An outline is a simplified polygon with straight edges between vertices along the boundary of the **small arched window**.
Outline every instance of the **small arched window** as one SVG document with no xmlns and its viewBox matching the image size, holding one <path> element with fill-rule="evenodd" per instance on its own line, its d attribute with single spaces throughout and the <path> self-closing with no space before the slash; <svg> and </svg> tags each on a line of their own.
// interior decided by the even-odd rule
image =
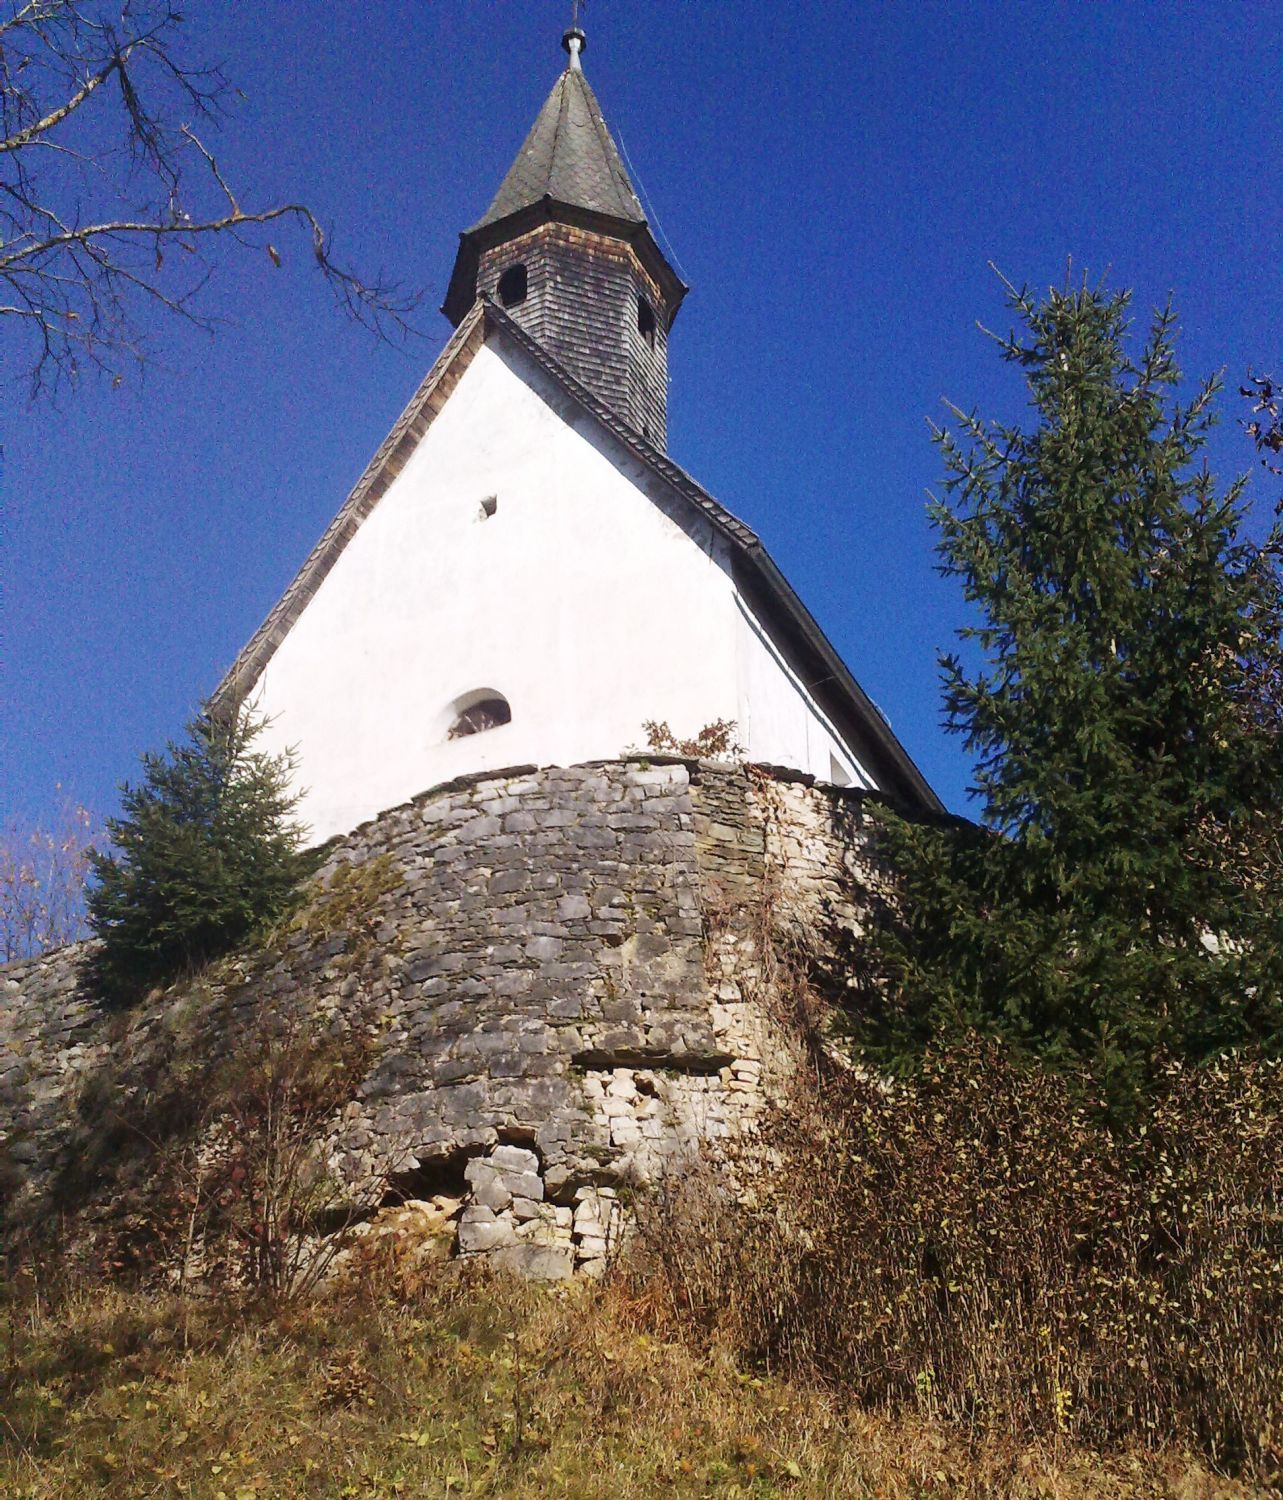
<svg viewBox="0 0 1283 1500">
<path fill-rule="evenodd" d="M 497 286 L 497 290 L 500 302 L 506 308 L 518 305 L 526 299 L 528 287 L 527 267 L 523 264 L 516 264 L 505 270 L 500 277 Z"/>
<path fill-rule="evenodd" d="M 654 311 L 649 302 L 644 295 L 639 294 L 637 300 L 637 323 L 638 331 L 648 344 L 653 345 L 655 340 L 656 322 Z"/>
<path fill-rule="evenodd" d="M 505 697 L 486 688 L 476 693 L 466 695 L 454 705 L 451 724 L 446 737 L 451 740 L 462 738 L 501 726 L 511 721 L 511 708 Z"/>
</svg>

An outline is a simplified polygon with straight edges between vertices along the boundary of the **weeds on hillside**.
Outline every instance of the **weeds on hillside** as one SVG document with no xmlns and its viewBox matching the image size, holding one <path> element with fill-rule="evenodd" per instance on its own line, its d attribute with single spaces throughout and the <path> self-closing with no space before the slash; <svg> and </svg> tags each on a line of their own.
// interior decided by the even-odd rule
<svg viewBox="0 0 1283 1500">
<path fill-rule="evenodd" d="M 1247 1495 L 1176 1452 L 1108 1458 L 1068 1449 L 1059 1456 L 1005 1439 L 971 1445 L 942 1425 L 915 1419 L 893 1423 L 850 1407 L 830 1392 L 752 1372 L 686 1338 L 668 1322 L 654 1287 L 639 1293 L 626 1282 L 549 1290 L 442 1265 L 409 1297 L 391 1297 L 381 1284 L 355 1284 L 343 1295 L 272 1312 L 85 1284 L 54 1306 L 13 1303 L 9 1352 L 0 1377 L 0 1491 L 10 1500 L 183 1495 L 195 1500 L 333 1500 L 431 1496 L 566 1500 L 700 1496 L 720 1500 L 940 1500 L 974 1496 L 1066 1500 L 1229 1500 Z"/>
<path fill-rule="evenodd" d="M 1101 1446 L 1194 1443 L 1217 1465 L 1276 1481 L 1283 1463 L 1283 1070 L 1277 1063 L 1233 1058 L 1199 1070 L 1172 1067 L 1152 1110 L 1132 1127 L 1114 1128 L 1070 1083 L 1036 1066 L 1018 1066 L 998 1046 L 975 1043 L 930 1057 L 914 1081 L 893 1083 L 854 1072 L 798 1084 L 788 1106 L 778 1109 L 751 1150 L 776 1166 L 757 1175 L 748 1204 L 710 1209 L 710 1184 L 695 1176 L 656 1201 L 658 1260 L 672 1302 L 749 1361 L 773 1370 L 817 1377 L 873 1409 L 946 1420 L 972 1432 Z"/>
</svg>

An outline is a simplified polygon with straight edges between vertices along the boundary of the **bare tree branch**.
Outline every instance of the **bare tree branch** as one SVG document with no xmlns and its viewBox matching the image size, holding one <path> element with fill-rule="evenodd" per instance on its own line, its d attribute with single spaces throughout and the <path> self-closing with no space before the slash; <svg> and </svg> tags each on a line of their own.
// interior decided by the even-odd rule
<svg viewBox="0 0 1283 1500">
<path fill-rule="evenodd" d="M 330 236 L 311 207 L 298 201 L 249 207 L 191 122 L 200 119 L 215 128 L 226 113 L 231 88 L 219 69 L 193 65 L 184 54 L 184 15 L 168 0 L 4 0 L 0 0 L 0 339 L 18 346 L 33 396 L 95 368 L 120 383 L 124 367 L 147 353 L 146 308 L 152 307 L 207 329 L 212 325 L 197 301 L 213 270 L 212 252 L 223 242 L 261 251 L 279 267 L 283 256 L 265 237 L 269 225 L 292 226 L 309 237 L 312 258 L 344 312 L 382 337 L 406 333 L 419 299 L 382 276 L 366 277 L 335 259 Z"/>
<path fill-rule="evenodd" d="M 36 827 L 14 820 L 0 828 L 0 963 L 31 957 L 86 936 L 84 896 L 89 867 L 89 849 L 102 830 L 97 819 L 84 808 L 61 794 L 52 824 Z"/>
<path fill-rule="evenodd" d="M 20 150 L 58 126 L 87 100 L 96 89 L 116 72 L 122 71 L 129 54 L 119 59 L 114 59 L 96 75 L 87 80 L 83 86 L 67 100 L 41 119 L 34 121 L 28 126 L 12 135 L 0 140 L 0 154 Z"/>
</svg>

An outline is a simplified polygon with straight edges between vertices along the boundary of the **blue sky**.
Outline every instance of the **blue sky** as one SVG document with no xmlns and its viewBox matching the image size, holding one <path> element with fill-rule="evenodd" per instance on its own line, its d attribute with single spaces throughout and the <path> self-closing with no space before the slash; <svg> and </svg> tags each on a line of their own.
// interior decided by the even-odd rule
<svg viewBox="0 0 1283 1500">
<path fill-rule="evenodd" d="M 990 415 L 1017 416 L 1022 392 L 974 323 L 1007 324 L 990 260 L 1014 281 L 1059 282 L 1067 260 L 1136 290 L 1138 313 L 1174 294 L 1187 372 L 1283 370 L 1283 59 L 1277 5 L 1264 3 L 803 3 L 757 0 L 589 0 L 585 69 L 692 289 L 671 338 L 670 448 L 674 457 L 759 534 L 948 804 L 965 809 L 969 763 L 940 727 L 936 654 L 965 616 L 953 585 L 935 575 L 924 495 L 940 473 L 925 425 L 945 396 Z M 336 231 L 341 250 L 426 291 L 421 336 L 400 348 L 382 347 L 334 313 L 299 241 L 284 239 L 282 271 L 261 255 L 226 257 L 204 305 L 221 323 L 215 338 L 162 324 L 146 379 L 114 392 L 91 383 L 53 408 L 3 387 L 5 812 L 46 816 L 59 785 L 103 813 L 145 749 L 176 733 L 287 584 L 441 346 L 448 328 L 438 313 L 459 231 L 481 214 L 558 71 L 569 4 L 386 0 L 371 6 L 228 1 L 192 9 L 196 48 L 223 62 L 247 99 L 218 141 L 220 163 L 248 200 L 305 199 Z M 1213 465 L 1225 475 L 1249 465 L 1230 413 L 1213 447 Z"/>
</svg>

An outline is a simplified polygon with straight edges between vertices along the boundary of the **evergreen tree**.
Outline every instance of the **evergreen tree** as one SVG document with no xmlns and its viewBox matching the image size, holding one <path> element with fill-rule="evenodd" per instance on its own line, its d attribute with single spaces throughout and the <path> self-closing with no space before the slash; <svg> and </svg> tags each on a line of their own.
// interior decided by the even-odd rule
<svg viewBox="0 0 1283 1500">
<path fill-rule="evenodd" d="M 1278 524 L 1264 548 L 1247 540 L 1242 480 L 1220 494 L 1202 456 L 1218 383 L 1209 380 L 1184 404 L 1178 398 L 1171 308 L 1157 314 L 1140 355 L 1129 354 L 1128 295 L 1082 286 L 1035 298 L 1008 287 L 1019 330 L 997 339 L 1003 358 L 1022 371 L 1033 416 L 1025 431 L 955 410 L 958 430 L 935 432 L 946 471 L 945 497 L 932 505 L 942 572 L 957 577 L 981 621 L 959 632 L 967 653 L 942 656 L 946 723 L 977 757 L 975 786 L 984 824 L 915 825 L 886 810 L 877 819 L 895 893 L 875 920 L 871 944 L 882 978 L 864 1021 L 864 1041 L 883 1061 L 906 1060 L 928 1041 L 977 1027 L 1062 1063 L 1089 1061 L 1120 1098 L 1132 1092 L 1160 1051 L 1198 1059 L 1242 1043 L 1283 1041 L 1283 739 L 1279 697 L 1283 603 Z"/>
<path fill-rule="evenodd" d="M 286 909 L 309 864 L 294 815 L 299 796 L 289 789 L 295 762 L 291 754 L 270 754 L 254 747 L 265 722 L 244 708 L 228 719 L 205 708 L 187 727 L 185 742 L 143 755 L 143 782 L 122 787 L 123 816 L 107 822 L 114 852 L 92 855 L 94 881 L 88 897 L 89 923 L 102 944 L 96 964 L 98 983 L 109 997 L 120 1000 L 199 965 L 241 943 Z"/>
</svg>

